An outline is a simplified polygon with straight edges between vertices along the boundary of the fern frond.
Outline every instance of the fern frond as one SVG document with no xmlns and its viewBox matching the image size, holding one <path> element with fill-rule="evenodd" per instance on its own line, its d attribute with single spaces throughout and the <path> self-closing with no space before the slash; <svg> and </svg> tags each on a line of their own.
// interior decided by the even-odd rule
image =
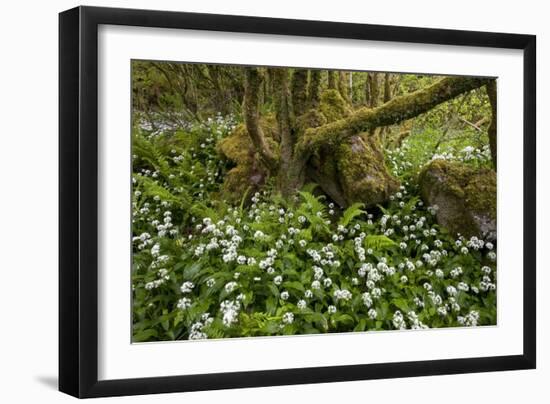
<svg viewBox="0 0 550 404">
<path fill-rule="evenodd" d="M 304 185 L 301 190 L 302 192 L 306 192 L 312 194 L 314 190 L 318 187 L 318 184 L 316 183 L 311 182 Z"/>
<path fill-rule="evenodd" d="M 173 194 L 168 190 L 162 186 L 156 181 L 148 177 L 140 176 L 135 176 L 137 184 L 141 191 L 143 195 L 153 198 L 157 195 L 162 200 L 170 202 L 182 207 L 187 207 L 190 202 L 190 198 L 184 194 L 177 196 Z"/>
<path fill-rule="evenodd" d="M 140 158 L 148 163 L 156 170 L 165 176 L 170 175 L 170 166 L 163 152 L 155 145 L 153 140 L 149 140 L 142 136 L 133 136 L 132 143 L 132 152 Z"/>
<path fill-rule="evenodd" d="M 397 245 L 393 240 L 384 235 L 366 235 L 364 242 L 366 248 L 376 250 L 374 251 L 379 251 L 392 248 Z"/>
<path fill-rule="evenodd" d="M 354 203 L 345 210 L 342 216 L 339 221 L 339 224 L 345 227 L 346 227 L 350 224 L 353 219 L 363 214 L 366 214 L 366 211 L 361 209 L 365 206 L 363 203 Z"/>
</svg>

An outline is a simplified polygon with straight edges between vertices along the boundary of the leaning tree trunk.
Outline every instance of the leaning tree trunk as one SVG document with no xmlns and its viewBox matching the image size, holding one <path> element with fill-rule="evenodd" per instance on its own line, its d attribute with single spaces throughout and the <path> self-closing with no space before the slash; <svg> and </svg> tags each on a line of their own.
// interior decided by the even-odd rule
<svg viewBox="0 0 550 404">
<path fill-rule="evenodd" d="M 463 93 L 480 87 L 488 83 L 488 79 L 463 77 L 449 77 L 441 80 L 428 87 L 394 99 L 376 108 L 361 108 L 347 118 L 315 128 L 308 129 L 296 147 L 310 154 L 323 145 L 336 145 L 358 133 L 367 132 L 374 128 L 391 125 L 413 118 Z"/>
<path fill-rule="evenodd" d="M 280 192 L 285 196 L 290 196 L 302 187 L 307 176 L 316 181 L 337 203 L 346 204 L 350 202 L 350 181 L 336 178 L 348 172 L 360 179 L 361 171 L 360 166 L 369 162 L 359 159 L 355 168 L 346 165 L 344 160 L 350 158 L 349 151 L 372 149 L 373 157 L 378 161 L 382 152 L 372 146 L 377 140 L 367 135 L 377 128 L 395 124 L 415 117 L 463 93 L 488 84 L 490 80 L 478 78 L 456 77 L 444 78 L 428 87 L 406 95 L 394 98 L 375 108 L 364 107 L 352 112 L 341 114 L 332 122 L 322 113 L 323 107 L 316 108 L 316 89 L 311 86 L 319 81 L 313 74 L 308 87 L 307 72 L 297 68 L 291 81 L 288 69 L 280 68 L 268 69 L 272 83 L 277 135 L 267 140 L 260 123 L 258 97 L 263 77 L 262 70 L 250 67 L 246 72 L 243 112 L 246 130 L 259 160 L 270 176 L 274 176 Z M 338 89 L 326 91 L 321 97 L 321 103 L 341 98 Z M 325 163 L 340 168 L 337 175 L 323 172 Z M 339 110 L 344 111 L 350 107 L 343 104 Z M 383 174 L 384 179 L 390 182 L 395 181 Z M 278 147 L 270 145 L 275 141 L 279 143 Z"/>
</svg>

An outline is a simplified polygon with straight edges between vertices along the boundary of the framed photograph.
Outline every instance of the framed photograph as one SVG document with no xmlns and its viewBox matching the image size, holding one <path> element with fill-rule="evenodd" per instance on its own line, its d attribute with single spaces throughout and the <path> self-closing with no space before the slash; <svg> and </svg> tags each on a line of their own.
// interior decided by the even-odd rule
<svg viewBox="0 0 550 404">
<path fill-rule="evenodd" d="M 59 14 L 60 141 L 59 389 L 79 398 L 524 369 L 536 368 L 535 306 L 535 67 L 536 41 L 533 35 L 478 32 L 143 10 L 79 7 Z"/>
</svg>

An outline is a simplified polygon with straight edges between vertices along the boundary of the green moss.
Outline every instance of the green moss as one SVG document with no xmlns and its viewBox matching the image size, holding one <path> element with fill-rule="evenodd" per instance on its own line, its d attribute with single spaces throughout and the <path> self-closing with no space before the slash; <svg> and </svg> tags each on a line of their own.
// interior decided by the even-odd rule
<svg viewBox="0 0 550 404">
<path fill-rule="evenodd" d="M 251 164 L 255 159 L 256 152 L 251 141 L 244 124 L 239 124 L 230 135 L 217 143 L 216 148 L 219 154 L 236 164 Z M 278 153 L 278 140 L 279 136 L 277 130 L 277 124 L 274 115 L 268 115 L 260 119 L 260 126 L 271 149 Z"/>
<path fill-rule="evenodd" d="M 306 108 L 307 96 L 308 74 L 308 69 L 295 69 L 292 78 L 291 85 L 291 89 L 293 109 L 295 116 L 300 116 L 305 112 Z"/>
<path fill-rule="evenodd" d="M 382 156 L 376 149 L 376 145 L 372 144 L 374 140 L 365 136 L 354 136 L 347 142 L 339 146 L 336 151 L 335 156 L 340 179 L 347 203 L 360 202 L 364 203 L 368 206 L 372 206 L 387 201 L 390 195 L 397 191 L 399 184 L 397 180 L 389 173 L 386 167 Z"/>
<path fill-rule="evenodd" d="M 320 106 L 320 110 L 323 114 L 328 122 L 330 123 L 350 115 L 352 111 L 338 91 L 334 89 L 330 89 L 325 91 L 321 95 Z"/>
<path fill-rule="evenodd" d="M 483 236 L 483 233 L 495 233 L 496 217 L 496 173 L 489 169 L 476 169 L 457 162 L 451 162 L 443 160 L 435 160 L 423 168 L 418 179 L 422 198 L 431 205 L 438 205 L 438 221 L 452 232 L 461 234 L 467 237 L 476 236 Z"/>
<path fill-rule="evenodd" d="M 239 203 L 239 195 L 243 196 L 250 184 L 249 182 L 250 166 L 242 165 L 235 167 L 228 172 L 227 172 L 221 191 L 222 197 L 232 203 Z"/>
<path fill-rule="evenodd" d="M 249 164 L 253 158 L 254 152 L 252 148 L 250 147 L 251 143 L 244 124 L 240 124 L 229 136 L 218 142 L 216 146 L 218 153 L 219 153 L 231 161 L 237 164 Z"/>
<path fill-rule="evenodd" d="M 226 174 L 222 188 L 222 197 L 234 203 L 240 202 L 243 196 L 248 189 L 254 191 L 250 195 L 257 191 L 265 181 L 267 176 L 267 172 L 263 165 L 259 162 L 259 157 L 251 141 L 244 124 L 239 124 L 229 136 L 219 141 L 216 147 L 219 154 L 237 165 Z M 268 115 L 260 119 L 260 126 L 266 138 L 266 141 L 274 152 L 278 153 L 279 144 L 276 121 L 274 115 Z"/>
<path fill-rule="evenodd" d="M 328 122 L 325 115 L 316 109 L 311 109 L 296 119 L 296 127 L 299 133 L 303 132 L 309 128 L 314 128 L 323 125 Z"/>
</svg>

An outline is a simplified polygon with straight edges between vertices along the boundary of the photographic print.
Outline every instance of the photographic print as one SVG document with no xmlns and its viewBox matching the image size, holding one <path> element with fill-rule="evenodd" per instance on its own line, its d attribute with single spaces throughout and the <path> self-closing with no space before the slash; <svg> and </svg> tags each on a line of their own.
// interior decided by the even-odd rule
<svg viewBox="0 0 550 404">
<path fill-rule="evenodd" d="M 497 325 L 497 222 L 496 143 L 497 79 L 488 77 L 446 76 L 431 74 L 229 65 L 139 60 L 131 61 L 132 98 L 132 342 L 143 342 L 440 328 L 492 326 Z"/>
</svg>

